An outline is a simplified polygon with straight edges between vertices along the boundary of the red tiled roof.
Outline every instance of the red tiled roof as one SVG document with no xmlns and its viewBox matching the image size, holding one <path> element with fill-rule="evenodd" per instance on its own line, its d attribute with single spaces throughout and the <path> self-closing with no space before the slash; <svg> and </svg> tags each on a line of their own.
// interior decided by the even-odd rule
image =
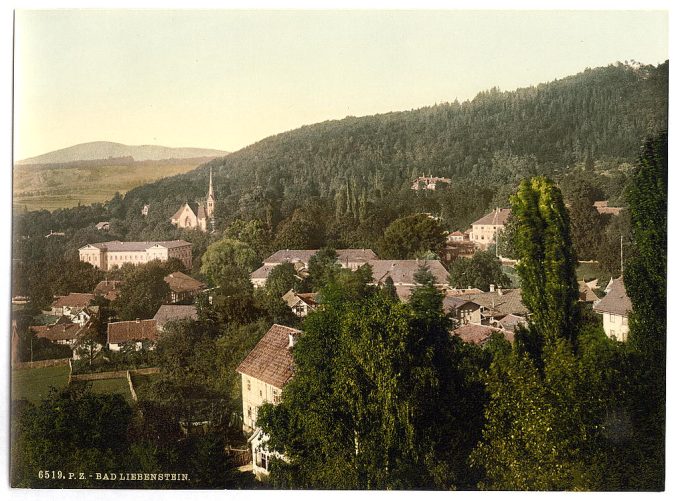
<svg viewBox="0 0 680 501">
<path fill-rule="evenodd" d="M 123 282 L 116 280 L 105 280 L 98 283 L 93 292 L 94 295 L 99 295 L 104 297 L 104 298 L 112 301 L 117 298 L 121 286 Z"/>
<path fill-rule="evenodd" d="M 277 324 L 274 324 L 236 369 L 237 372 L 247 375 L 271 385 L 281 390 L 293 375 L 294 363 L 292 352 L 289 346 L 289 335 L 298 336 L 301 332 L 295 329 Z"/>
<path fill-rule="evenodd" d="M 88 305 L 93 298 L 94 300 L 94 295 L 87 293 L 71 293 L 67 295 L 57 298 L 52 304 L 52 308 L 60 308 L 64 306 L 73 307 L 84 307 Z"/>
<path fill-rule="evenodd" d="M 107 327 L 107 343 L 112 344 L 119 344 L 127 342 L 148 340 L 149 341 L 156 341 L 158 337 L 158 333 L 156 329 L 156 320 L 149 319 L 147 320 L 123 321 L 109 323 Z"/>
<path fill-rule="evenodd" d="M 33 330 L 38 338 L 44 338 L 52 341 L 56 341 L 67 340 L 65 341 L 76 340 L 79 336 L 82 329 L 80 325 L 72 323 L 60 323 L 49 326 L 31 326 L 30 329 Z"/>
</svg>

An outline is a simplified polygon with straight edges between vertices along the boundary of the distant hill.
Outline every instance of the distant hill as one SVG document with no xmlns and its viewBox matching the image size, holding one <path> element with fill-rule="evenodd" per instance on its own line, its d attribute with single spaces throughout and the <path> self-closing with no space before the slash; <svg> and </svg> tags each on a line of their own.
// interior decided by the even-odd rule
<svg viewBox="0 0 680 501">
<path fill-rule="evenodd" d="M 144 145 L 132 146 L 113 142 L 97 141 L 76 145 L 18 161 L 16 165 L 37 164 L 55 164 L 82 161 L 107 159 L 112 158 L 131 157 L 136 161 L 194 158 L 203 157 L 214 157 L 223 156 L 228 153 L 221 150 L 183 147 L 177 148 L 154 145 Z"/>
</svg>

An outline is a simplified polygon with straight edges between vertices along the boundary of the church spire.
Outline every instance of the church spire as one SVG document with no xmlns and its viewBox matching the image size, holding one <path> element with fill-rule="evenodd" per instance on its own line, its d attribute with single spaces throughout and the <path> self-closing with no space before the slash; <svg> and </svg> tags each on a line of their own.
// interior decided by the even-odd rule
<svg viewBox="0 0 680 501">
<path fill-rule="evenodd" d="M 213 218 L 214 211 L 216 198 L 215 197 L 213 189 L 212 174 L 212 165 L 210 168 L 209 182 L 209 186 L 208 193 L 206 199 L 206 204 L 205 208 L 207 217 L 211 219 Z"/>
</svg>

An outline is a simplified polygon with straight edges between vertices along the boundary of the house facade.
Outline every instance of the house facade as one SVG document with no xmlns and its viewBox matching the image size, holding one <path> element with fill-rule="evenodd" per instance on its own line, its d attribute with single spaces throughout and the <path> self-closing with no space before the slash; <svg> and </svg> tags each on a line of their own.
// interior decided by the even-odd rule
<svg viewBox="0 0 680 501">
<path fill-rule="evenodd" d="M 283 389 L 293 376 L 294 366 L 292 350 L 301 331 L 275 323 L 253 349 L 239 365 L 236 370 L 242 377 L 243 430 L 252 433 L 249 440 L 253 457 L 253 472 L 259 477 L 269 474 L 269 460 L 272 455 L 282 457 L 281 455 L 266 448 L 267 437 L 256 427 L 257 413 L 260 406 L 265 403 L 271 403 L 275 405 L 279 403 Z"/>
<path fill-rule="evenodd" d="M 627 341 L 629 331 L 628 316 L 632 309 L 632 303 L 627 295 L 622 277 L 611 280 L 605 290 L 606 296 L 600 300 L 594 303 L 593 310 L 602 315 L 603 327 L 605 334 L 612 339 L 623 342 Z"/>
<path fill-rule="evenodd" d="M 58 316 L 64 315 L 67 316 L 74 316 L 88 306 L 94 298 L 94 294 L 84 293 L 69 293 L 68 295 L 59 297 L 52 303 L 50 314 Z"/>
<path fill-rule="evenodd" d="M 296 316 L 301 318 L 307 316 L 312 311 L 316 309 L 318 305 L 316 301 L 317 295 L 316 293 L 298 293 L 291 289 L 285 294 L 282 298 L 287 304 L 291 310 Z"/>
<path fill-rule="evenodd" d="M 496 208 L 495 210 L 472 223 L 472 229 L 470 235 L 470 240 L 479 248 L 486 250 L 491 244 L 495 243 L 496 233 L 504 228 L 511 213 L 511 209 Z"/>
<path fill-rule="evenodd" d="M 192 266 L 192 244 L 183 240 L 168 241 L 130 242 L 112 241 L 85 245 L 79 249 L 79 259 L 105 271 L 121 266 L 126 263 L 135 264 L 144 264 L 154 260 L 166 261 L 171 258 L 178 258 L 189 270 Z"/>
<path fill-rule="evenodd" d="M 456 295 L 446 295 L 443 300 L 443 305 L 445 313 L 450 314 L 458 326 L 469 324 L 482 324 L 481 307 L 479 304 Z"/>
</svg>

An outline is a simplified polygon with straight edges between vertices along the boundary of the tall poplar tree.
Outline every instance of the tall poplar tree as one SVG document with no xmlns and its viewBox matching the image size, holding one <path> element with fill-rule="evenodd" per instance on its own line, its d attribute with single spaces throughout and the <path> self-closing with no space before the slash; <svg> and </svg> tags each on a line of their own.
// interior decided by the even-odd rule
<svg viewBox="0 0 680 501">
<path fill-rule="evenodd" d="M 545 177 L 541 176 L 522 181 L 517 194 L 511 198 L 513 215 L 516 221 L 515 246 L 520 262 L 516 268 L 521 281 L 523 302 L 532 314 L 531 322 L 543 342 L 554 340 L 561 338 L 574 342 L 577 330 L 577 315 L 578 287 L 575 274 L 576 258 L 572 247 L 569 218 L 560 191 L 554 183 Z"/>
</svg>

